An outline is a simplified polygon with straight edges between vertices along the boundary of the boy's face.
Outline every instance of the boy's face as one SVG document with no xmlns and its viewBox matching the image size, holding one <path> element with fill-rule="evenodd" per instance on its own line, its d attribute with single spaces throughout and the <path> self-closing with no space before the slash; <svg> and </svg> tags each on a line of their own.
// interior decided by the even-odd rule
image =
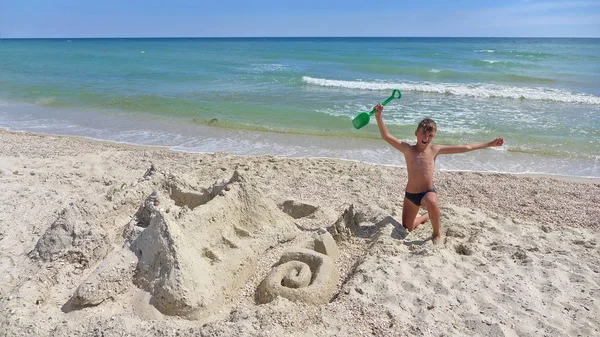
<svg viewBox="0 0 600 337">
<path fill-rule="evenodd" d="M 435 137 L 436 133 L 436 131 L 425 132 L 423 129 L 418 129 L 415 131 L 415 135 L 417 138 L 417 146 L 418 148 L 425 149 L 432 142 Z"/>
</svg>

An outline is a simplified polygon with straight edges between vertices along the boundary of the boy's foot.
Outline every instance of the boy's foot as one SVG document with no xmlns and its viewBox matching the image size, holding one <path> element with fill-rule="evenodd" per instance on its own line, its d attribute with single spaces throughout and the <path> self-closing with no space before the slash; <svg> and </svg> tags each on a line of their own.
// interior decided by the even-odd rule
<svg viewBox="0 0 600 337">
<path fill-rule="evenodd" d="M 418 226 L 426 222 L 429 218 L 429 214 L 427 212 L 425 215 L 419 216 L 415 219 L 413 227 L 413 231 Z"/>
<path fill-rule="evenodd" d="M 437 235 L 439 236 L 433 236 L 432 239 L 434 245 L 437 245 L 441 244 L 441 235 Z"/>
</svg>

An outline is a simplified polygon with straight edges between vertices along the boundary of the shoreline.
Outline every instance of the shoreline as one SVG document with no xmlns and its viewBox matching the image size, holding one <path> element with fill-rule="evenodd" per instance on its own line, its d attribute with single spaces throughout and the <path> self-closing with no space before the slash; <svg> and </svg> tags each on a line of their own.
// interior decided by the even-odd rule
<svg viewBox="0 0 600 337">
<path fill-rule="evenodd" d="M 179 146 L 137 144 L 128 142 L 123 142 L 100 139 L 86 136 L 45 133 L 39 133 L 28 131 L 15 131 L 0 127 L 0 132 L 12 133 L 19 134 L 19 133 L 43 136 L 75 138 L 94 142 L 98 142 L 110 145 L 128 147 L 136 149 L 149 149 L 169 151 L 177 153 L 207 155 L 217 153 L 226 153 L 233 156 L 246 157 L 252 157 L 271 156 L 280 158 L 295 159 L 300 159 L 304 158 L 317 160 L 321 159 L 328 160 L 336 160 L 366 164 L 388 167 L 407 168 L 403 165 L 378 163 L 353 159 L 332 157 L 326 157 L 316 156 L 312 157 L 304 156 L 288 156 L 273 154 L 274 155 L 264 154 L 238 154 L 218 151 L 214 152 L 198 152 L 173 149 Z M 561 174 L 539 173 L 530 173 L 524 172 L 520 173 L 497 171 L 483 171 L 464 169 L 465 170 L 455 169 L 442 169 L 436 168 L 436 172 L 466 172 L 511 175 L 527 177 L 536 177 L 549 178 L 573 182 L 588 183 L 600 183 L 600 177 L 586 176 L 572 176 Z"/>
</svg>

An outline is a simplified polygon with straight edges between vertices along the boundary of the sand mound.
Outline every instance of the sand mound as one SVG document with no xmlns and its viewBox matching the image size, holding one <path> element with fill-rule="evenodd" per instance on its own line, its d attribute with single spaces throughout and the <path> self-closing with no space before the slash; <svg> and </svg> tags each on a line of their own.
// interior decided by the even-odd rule
<svg viewBox="0 0 600 337">
<path fill-rule="evenodd" d="M 85 268 L 103 258 L 109 250 L 109 241 L 107 233 L 95 223 L 90 223 L 84 219 L 88 214 L 85 209 L 75 204 L 71 204 L 60 212 L 55 220 L 38 241 L 34 250 L 30 253 L 30 257 L 39 259 L 46 262 L 51 262 L 60 259 L 64 259 L 72 263 L 77 263 L 81 265 Z"/>
<path fill-rule="evenodd" d="M 62 310 L 66 312 L 91 306 L 95 306 L 100 304 L 109 299 L 113 299 L 117 296 L 129 290 L 131 286 L 131 282 L 137 262 L 136 256 L 128 248 L 115 252 L 106 258 L 78 287 L 71 299 L 63 305 Z"/>
</svg>

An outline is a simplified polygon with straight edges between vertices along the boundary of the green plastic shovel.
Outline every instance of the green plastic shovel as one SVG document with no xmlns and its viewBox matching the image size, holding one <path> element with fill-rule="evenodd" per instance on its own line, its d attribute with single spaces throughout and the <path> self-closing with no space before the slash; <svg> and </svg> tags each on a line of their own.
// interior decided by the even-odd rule
<svg viewBox="0 0 600 337">
<path fill-rule="evenodd" d="M 369 124 L 371 114 L 372 116 L 376 110 L 374 108 L 369 112 L 362 112 L 357 115 L 352 121 L 353 125 L 356 129 L 359 129 Z M 394 99 L 400 99 L 402 95 L 401 94 L 401 93 L 398 89 L 394 89 L 392 95 L 387 99 L 381 103 L 384 106 Z"/>
</svg>

